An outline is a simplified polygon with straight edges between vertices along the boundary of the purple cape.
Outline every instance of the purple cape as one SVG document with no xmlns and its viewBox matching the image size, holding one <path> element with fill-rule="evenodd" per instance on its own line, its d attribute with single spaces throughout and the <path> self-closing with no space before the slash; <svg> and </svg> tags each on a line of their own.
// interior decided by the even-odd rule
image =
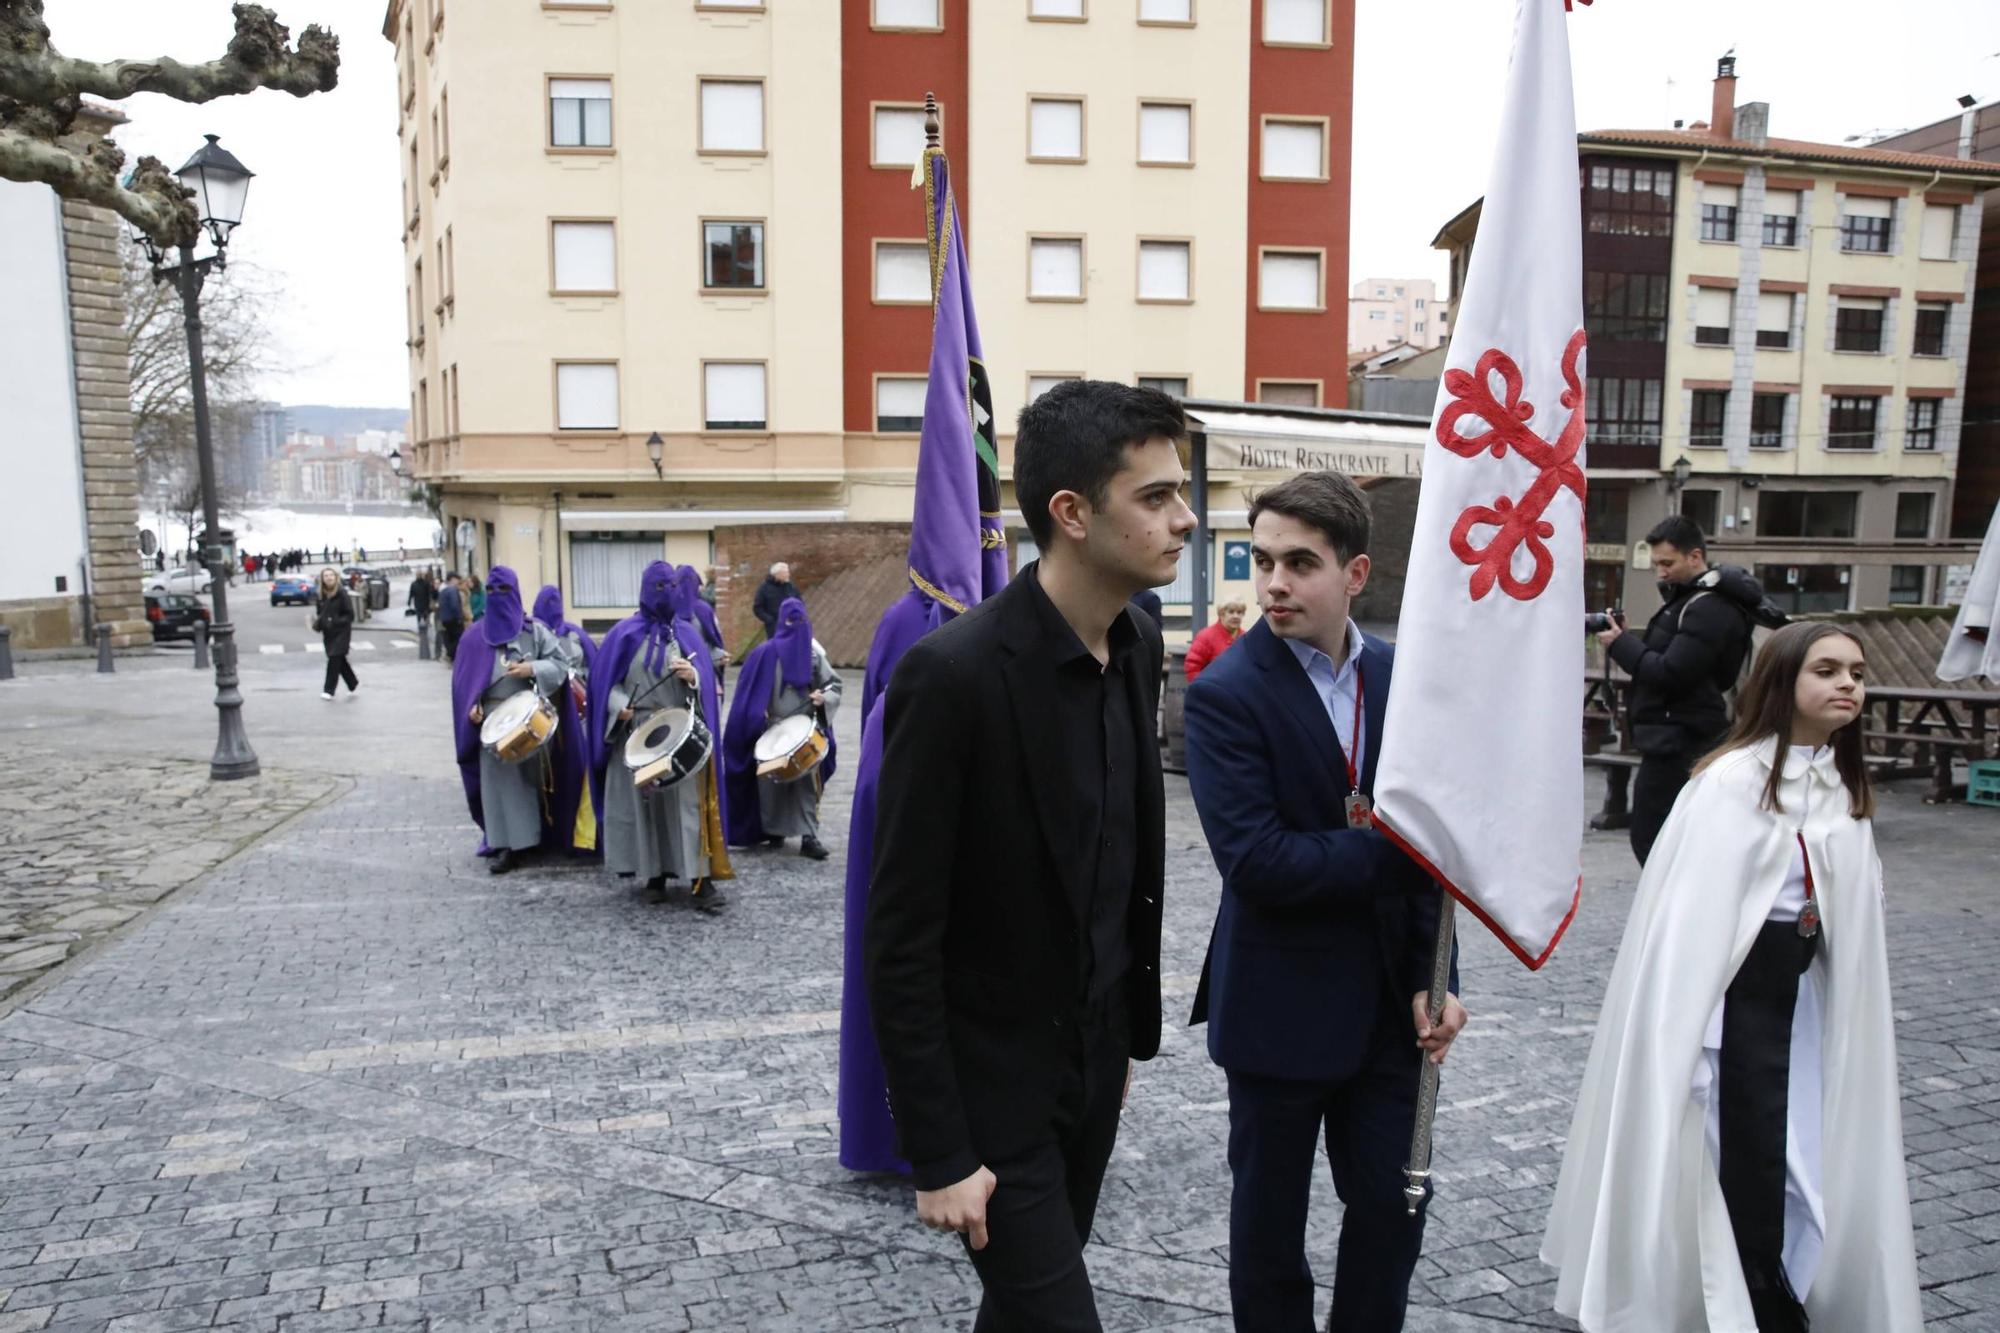
<svg viewBox="0 0 2000 1333">
<path fill-rule="evenodd" d="M 602 792 L 607 769 L 614 757 L 607 737 L 610 729 L 612 691 L 621 685 L 635 656 L 645 653 L 648 662 L 656 672 L 664 670 L 664 646 L 672 632 L 672 609 L 673 567 L 663 561 L 653 561 L 641 573 L 640 610 L 614 626 L 599 645 L 588 682 L 585 727 L 588 743 L 587 764 L 596 810 L 603 812 Z"/>
<path fill-rule="evenodd" d="M 806 694 L 811 688 L 813 630 L 802 602 L 792 597 L 781 606 L 777 636 L 756 646 L 742 663 L 723 739 L 725 828 L 728 844 L 741 846 L 755 844 L 764 838 L 757 788 L 755 746 L 766 727 L 766 715 L 782 671 L 785 683 Z M 822 787 L 834 777 L 838 750 L 829 728 L 827 754 L 817 773 Z M 803 666 L 795 665 L 802 655 Z"/>
<path fill-rule="evenodd" d="M 596 652 L 596 644 L 588 633 L 580 625 L 566 620 L 562 594 L 555 585 L 545 585 L 536 598 L 533 609 L 533 617 L 559 638 L 568 633 L 574 633 L 578 637 L 583 655 L 586 677 L 590 671 Z"/>
<path fill-rule="evenodd" d="M 479 728 L 468 715 L 490 683 L 494 651 L 511 641 L 511 637 L 491 644 L 484 633 L 465 637 L 454 660 L 451 685 L 455 750 L 470 815 L 484 833 L 484 817 L 479 767 L 480 747 Z M 547 749 L 555 778 L 555 792 L 543 830 L 542 846 L 573 851 L 575 823 L 584 781 L 584 748 L 587 740 L 570 691 L 562 688 L 553 700 L 560 716 L 556 736 Z M 511 570 L 496 566 L 490 573 L 489 615 L 481 622 L 484 627 L 496 624 L 495 608 L 505 614 L 510 603 L 517 634 L 523 624 L 518 588 Z M 481 855 L 488 851 L 482 838 Z"/>
</svg>

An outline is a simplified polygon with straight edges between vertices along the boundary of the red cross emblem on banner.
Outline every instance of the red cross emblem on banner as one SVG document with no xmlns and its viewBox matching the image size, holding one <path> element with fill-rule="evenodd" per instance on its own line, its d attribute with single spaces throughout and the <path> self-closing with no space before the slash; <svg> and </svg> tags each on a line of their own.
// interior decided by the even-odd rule
<svg viewBox="0 0 2000 1333">
<path fill-rule="evenodd" d="M 1474 601 L 1480 600 L 1497 584 L 1507 596 L 1530 602 L 1545 590 L 1554 572 L 1554 557 L 1544 541 L 1555 533 L 1543 513 L 1561 489 L 1568 488 L 1583 503 L 1588 485 L 1577 460 L 1587 426 L 1577 366 L 1587 341 L 1580 329 L 1570 339 L 1560 364 L 1565 386 L 1559 401 L 1571 414 L 1553 445 L 1529 429 L 1535 405 L 1520 399 L 1524 381 L 1516 362 L 1497 348 L 1486 350 L 1471 373 L 1457 368 L 1446 372 L 1443 384 L 1454 400 L 1441 411 L 1435 431 L 1439 444 L 1468 460 L 1490 450 L 1494 457 L 1503 458 L 1510 448 L 1540 473 L 1519 499 L 1502 495 L 1491 505 L 1468 506 L 1455 523 L 1448 542 L 1455 556 L 1473 568 L 1469 590 Z M 1527 579 L 1515 577 L 1514 555 L 1525 546 L 1533 567 Z M 1460 435 L 1457 423 L 1469 416 L 1487 427 L 1474 435 Z M 1484 546 L 1474 546 L 1469 538 L 1476 527 L 1496 529 Z M 1491 377 L 1500 377 L 1504 400 L 1494 397 Z"/>
</svg>

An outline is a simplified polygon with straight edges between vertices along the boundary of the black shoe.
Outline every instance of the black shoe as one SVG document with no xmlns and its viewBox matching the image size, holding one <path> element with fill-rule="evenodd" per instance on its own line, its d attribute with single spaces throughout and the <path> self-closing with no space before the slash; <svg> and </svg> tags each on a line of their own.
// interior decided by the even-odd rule
<svg viewBox="0 0 2000 1333">
<path fill-rule="evenodd" d="M 773 847 L 782 846 L 785 840 L 783 836 L 767 836 L 762 840 L 765 847 Z"/>
<path fill-rule="evenodd" d="M 822 861 L 828 858 L 830 854 L 816 837 L 808 836 L 801 840 L 800 855 L 818 861 Z"/>
<path fill-rule="evenodd" d="M 514 853 L 509 849 L 501 849 L 493 853 L 488 863 L 489 873 L 495 875 L 507 873 L 515 867 Z"/>
<path fill-rule="evenodd" d="M 704 881 L 698 889 L 691 894 L 691 903 L 695 910 L 706 915 L 717 915 L 728 906 L 728 900 L 714 884 Z"/>
<path fill-rule="evenodd" d="M 668 888 L 664 877 L 652 877 L 647 880 L 644 887 L 649 900 L 658 903 L 668 901 Z"/>
</svg>

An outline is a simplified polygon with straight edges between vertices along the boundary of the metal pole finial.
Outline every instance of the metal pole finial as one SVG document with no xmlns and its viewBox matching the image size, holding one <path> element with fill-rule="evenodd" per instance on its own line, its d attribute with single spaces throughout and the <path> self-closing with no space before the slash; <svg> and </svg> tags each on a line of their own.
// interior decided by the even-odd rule
<svg viewBox="0 0 2000 1333">
<path fill-rule="evenodd" d="M 927 148 L 934 149 L 941 147 L 941 125 L 939 105 L 933 91 L 927 91 L 924 98 L 925 118 L 925 131 Z"/>
</svg>

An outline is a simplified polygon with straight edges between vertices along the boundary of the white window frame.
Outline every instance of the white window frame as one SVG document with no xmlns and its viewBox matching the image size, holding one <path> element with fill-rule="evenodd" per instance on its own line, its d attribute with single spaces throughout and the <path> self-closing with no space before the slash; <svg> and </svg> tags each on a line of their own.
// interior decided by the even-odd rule
<svg viewBox="0 0 2000 1333">
<path fill-rule="evenodd" d="M 1260 117 L 1258 156 L 1259 180 L 1268 182 L 1325 183 L 1330 179 L 1330 118 L 1324 117 L 1267 114 Z M 1270 132 L 1273 127 L 1297 129 L 1309 126 L 1317 131 L 1319 150 L 1316 174 L 1308 175 L 1272 172 L 1270 164 Z"/>
<path fill-rule="evenodd" d="M 550 269 L 550 294 L 560 296 L 615 296 L 619 293 L 618 272 L 618 246 L 615 218 L 555 217 L 549 223 Z M 565 286 L 560 237 L 566 228 L 602 228 L 609 234 L 610 284 L 603 286 Z"/>
<path fill-rule="evenodd" d="M 1032 302 L 1081 302 L 1086 300 L 1089 274 L 1087 239 L 1081 234 L 1030 234 L 1027 247 L 1028 269 L 1027 299 Z M 1074 246 L 1076 254 L 1076 288 L 1075 292 L 1036 291 L 1036 258 L 1038 249 L 1056 246 Z"/>
<path fill-rule="evenodd" d="M 1192 100 L 1148 98 L 1139 101 L 1137 121 L 1137 164 L 1148 167 L 1189 168 L 1195 166 L 1195 106 Z M 1185 126 L 1185 151 L 1181 157 L 1148 157 L 1147 152 L 1147 120 L 1149 112 L 1179 112 Z"/>
<path fill-rule="evenodd" d="M 721 75 L 702 75 L 697 77 L 697 152 L 702 157 L 761 157 L 768 155 L 768 90 L 765 78 L 753 76 Z M 729 146 L 712 146 L 710 140 L 709 109 L 709 91 L 711 87 L 753 87 L 757 89 L 758 119 L 755 147 Z"/>
<path fill-rule="evenodd" d="M 904 428 L 889 429 L 881 425 L 884 416 L 914 417 L 921 423 L 928 389 L 928 377 L 920 374 L 901 374 L 877 373 L 874 377 L 873 395 L 874 417 L 874 428 L 877 433 L 907 435 L 920 433 L 921 425 L 914 429 Z M 895 394 L 905 394 L 914 389 L 916 412 L 884 412 L 884 389 L 894 385 Z M 912 405 L 906 402 L 898 406 Z"/>
<path fill-rule="evenodd" d="M 1088 161 L 1088 118 L 1086 97 L 1076 94 L 1036 93 L 1028 96 L 1027 145 L 1027 161 L 1040 164 L 1081 165 Z M 1037 109 L 1044 106 L 1073 108 L 1075 116 L 1076 151 L 1073 155 L 1038 151 L 1037 139 Z"/>
<path fill-rule="evenodd" d="M 920 238 L 875 238 L 872 243 L 871 258 L 871 301 L 877 305 L 930 305 L 931 301 L 930 259 L 927 240 Z M 900 294 L 884 294 L 882 256 L 885 249 L 892 251 L 900 262 L 899 267 L 907 267 L 913 259 L 922 276 L 921 293 L 913 287 Z"/>
<path fill-rule="evenodd" d="M 701 364 L 702 380 L 701 384 L 702 428 L 705 432 L 737 434 L 752 434 L 770 431 L 770 366 L 768 360 L 753 358 L 704 358 Z M 738 427 L 718 426 L 711 424 L 717 419 L 710 410 L 711 387 L 711 372 L 717 368 L 754 367 L 758 368 L 761 397 L 761 416 L 756 424 Z M 751 418 L 727 418 L 747 421 Z"/>
<path fill-rule="evenodd" d="M 1137 270 L 1135 280 L 1135 300 L 1142 304 L 1186 305 L 1193 302 L 1194 274 L 1193 237 L 1158 237 L 1140 236 L 1137 245 Z M 1149 250 L 1154 260 L 1155 271 L 1173 268 L 1173 252 L 1178 251 L 1183 263 L 1181 268 L 1182 286 L 1180 295 L 1147 295 L 1147 277 Z"/>
<path fill-rule="evenodd" d="M 1266 0 L 1263 11 L 1263 22 L 1258 37 L 1262 45 L 1273 47 L 1286 47 L 1310 49 L 1325 49 L 1331 46 L 1332 0 Z M 1313 41 L 1297 35 L 1272 36 L 1273 23 L 1282 23 L 1287 16 L 1298 17 L 1302 11 L 1316 4 L 1320 12 L 1319 37 Z"/>
<path fill-rule="evenodd" d="M 1257 309 L 1261 312 L 1288 313 L 1324 313 L 1326 309 L 1326 280 L 1327 258 L 1325 249 L 1318 247 L 1260 246 L 1258 250 L 1258 264 Z M 1272 304 L 1267 298 L 1268 277 L 1267 266 L 1272 259 L 1297 259 L 1310 256 L 1315 260 L 1317 297 L 1315 305 Z"/>
<path fill-rule="evenodd" d="M 921 161 L 927 142 L 925 132 L 925 106 L 920 103 L 886 102 L 871 102 L 870 107 L 870 167 L 908 172 Z M 900 158 L 884 156 L 882 127 L 885 114 L 900 121 L 913 115 L 915 122 L 915 156 Z M 940 110 L 940 126 L 942 129 L 942 110 Z"/>
<path fill-rule="evenodd" d="M 622 378 L 617 360 L 602 358 L 569 358 L 555 361 L 553 373 L 554 427 L 561 434 L 616 433 L 622 428 Z M 581 400 L 591 380 L 599 381 L 595 387 L 601 392 L 601 377 L 569 376 L 576 399 L 573 412 L 565 405 L 564 372 L 607 367 L 611 372 L 610 423 L 590 419 L 598 415 L 590 412 Z M 569 422 L 572 417 L 578 418 L 573 425 Z"/>
</svg>

